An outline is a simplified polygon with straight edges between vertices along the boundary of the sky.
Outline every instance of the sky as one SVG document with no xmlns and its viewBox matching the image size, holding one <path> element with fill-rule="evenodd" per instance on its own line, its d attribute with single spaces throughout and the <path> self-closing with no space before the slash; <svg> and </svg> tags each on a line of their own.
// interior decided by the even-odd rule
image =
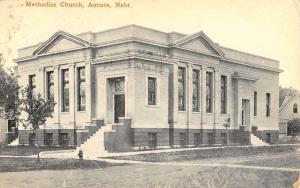
<svg viewBox="0 0 300 188">
<path fill-rule="evenodd" d="M 58 30 L 62 30 L 74 34 L 90 31 L 96 32 L 99 31 L 131 24 L 135 24 L 156 29 L 167 32 L 174 31 L 189 34 L 195 33 L 199 31 L 203 31 L 215 42 L 227 47 L 279 60 L 280 62 L 280 67 L 284 72 L 280 74 L 280 85 L 284 87 L 292 87 L 300 90 L 300 0 L 124 0 L 119 2 L 125 2 L 130 4 L 129 8 L 86 8 L 64 8 L 59 6 L 55 8 L 35 7 L 25 7 L 26 0 L 0 0 L 0 53 L 2 53 L 5 59 L 5 65 L 8 67 L 14 66 L 13 59 L 17 57 L 17 49 L 32 45 L 46 40 Z M 115 4 L 118 0 L 50 0 L 46 1 L 42 0 L 31 0 L 32 3 L 37 2 L 50 2 L 54 3 L 67 2 L 69 3 L 80 2 L 86 6 L 89 2 L 108 3 Z"/>
</svg>

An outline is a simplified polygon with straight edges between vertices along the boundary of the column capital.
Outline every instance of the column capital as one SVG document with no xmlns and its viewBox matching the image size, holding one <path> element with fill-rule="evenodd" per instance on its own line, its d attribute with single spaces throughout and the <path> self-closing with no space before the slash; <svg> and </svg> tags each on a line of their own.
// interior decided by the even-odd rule
<svg viewBox="0 0 300 188">
<path fill-rule="evenodd" d="M 41 72 L 45 70 L 45 68 L 43 67 L 39 67 L 39 71 Z"/>
<path fill-rule="evenodd" d="M 73 63 L 71 63 L 67 65 L 71 68 L 75 67 L 75 64 Z"/>
<path fill-rule="evenodd" d="M 214 69 L 215 74 L 216 73 L 219 73 L 221 71 L 218 69 Z"/>
<path fill-rule="evenodd" d="M 201 65 L 193 64 L 192 67 L 193 69 L 200 70 L 202 69 Z"/>
<path fill-rule="evenodd" d="M 205 65 L 202 65 L 201 68 L 204 72 L 205 71 L 209 68 Z"/>
<path fill-rule="evenodd" d="M 60 66 L 58 65 L 54 65 L 53 68 L 55 69 L 59 69 Z"/>
</svg>

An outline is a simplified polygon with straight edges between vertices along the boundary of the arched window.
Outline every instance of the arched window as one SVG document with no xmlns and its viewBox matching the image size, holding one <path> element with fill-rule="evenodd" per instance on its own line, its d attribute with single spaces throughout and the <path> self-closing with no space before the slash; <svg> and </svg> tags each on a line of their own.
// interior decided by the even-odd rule
<svg viewBox="0 0 300 188">
<path fill-rule="evenodd" d="M 297 113 L 298 109 L 298 106 L 296 102 L 293 106 L 293 113 Z"/>
</svg>

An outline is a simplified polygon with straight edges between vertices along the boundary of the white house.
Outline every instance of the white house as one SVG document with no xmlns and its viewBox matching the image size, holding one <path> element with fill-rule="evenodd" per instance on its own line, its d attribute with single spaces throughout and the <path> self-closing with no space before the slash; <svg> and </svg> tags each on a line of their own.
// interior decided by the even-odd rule
<svg viewBox="0 0 300 188">
<path fill-rule="evenodd" d="M 285 97 L 283 102 L 279 109 L 279 120 L 280 134 L 290 136 L 291 134 L 291 129 L 288 125 L 288 122 L 296 118 L 300 118 L 299 106 L 300 102 L 300 95 L 298 94 L 296 94 L 292 96 L 287 96 Z"/>
</svg>

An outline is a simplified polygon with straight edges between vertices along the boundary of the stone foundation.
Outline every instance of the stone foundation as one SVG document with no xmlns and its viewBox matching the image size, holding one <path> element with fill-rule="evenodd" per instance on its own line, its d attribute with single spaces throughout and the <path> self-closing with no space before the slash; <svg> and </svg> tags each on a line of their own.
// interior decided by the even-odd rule
<svg viewBox="0 0 300 188">
<path fill-rule="evenodd" d="M 279 131 L 275 130 L 264 130 L 262 131 L 256 130 L 251 132 L 253 133 L 253 134 L 261 139 L 266 142 L 271 144 L 275 144 L 279 142 Z M 269 133 L 269 137 L 268 139 L 268 135 Z"/>
<path fill-rule="evenodd" d="M 44 146 L 42 145 L 51 146 L 64 146 L 66 147 L 71 146 L 75 146 L 76 144 L 76 130 L 74 129 L 40 129 L 42 130 L 37 130 L 36 134 L 33 130 L 19 130 L 19 144 L 22 145 L 33 145 L 39 143 L 39 145 Z"/>
<path fill-rule="evenodd" d="M 123 151 L 127 151 L 133 148 L 138 149 L 151 149 L 169 147 L 186 147 L 195 146 L 218 145 L 224 145 L 228 144 L 233 145 L 246 145 L 250 144 L 250 132 L 241 129 L 239 130 L 213 129 L 180 129 L 146 128 L 130 128 L 131 120 L 124 119 L 120 125 L 113 125 L 113 131 L 105 132 L 104 138 L 105 148 L 110 152 Z M 70 129 L 52 129 L 38 130 L 38 139 L 32 139 L 32 134 L 35 133 L 31 130 L 19 130 L 19 141 L 21 145 L 30 145 L 38 142 L 40 145 L 59 146 L 79 146 L 101 127 L 103 125 L 101 122 L 101 125 L 78 130 Z M 254 134 L 266 142 L 269 140 L 270 144 L 278 143 L 278 131 L 269 130 L 263 131 L 257 131 L 256 129 Z M 228 142 L 227 138 L 226 134 L 228 134 Z M 169 144 L 173 142 L 173 146 Z"/>
<path fill-rule="evenodd" d="M 164 146 L 170 146 L 170 142 L 173 143 L 171 146 L 178 147 L 192 146 L 211 145 L 225 145 L 227 142 L 227 138 L 226 134 L 228 133 L 228 144 L 246 145 L 250 143 L 250 135 L 249 131 L 237 130 L 230 130 L 226 131 L 225 129 L 188 129 L 190 130 L 182 129 L 156 129 L 152 128 L 146 129 L 133 128 L 131 131 L 131 146 L 134 148 L 142 148 L 140 149 L 148 148 L 152 148 L 148 145 L 151 143 L 151 138 L 149 141 L 149 134 L 156 133 L 156 148 Z"/>
</svg>

